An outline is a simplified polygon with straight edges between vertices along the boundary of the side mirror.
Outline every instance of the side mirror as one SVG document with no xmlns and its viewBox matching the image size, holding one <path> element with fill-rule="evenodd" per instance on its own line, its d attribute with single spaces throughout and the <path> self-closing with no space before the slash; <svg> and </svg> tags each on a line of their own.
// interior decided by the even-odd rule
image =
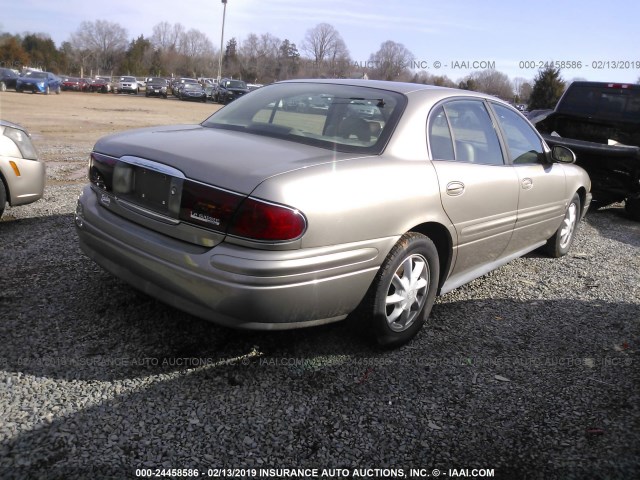
<svg viewBox="0 0 640 480">
<path fill-rule="evenodd" d="M 553 160 L 557 162 L 564 163 L 575 163 L 576 159 L 575 153 L 570 149 L 566 147 L 560 145 L 556 145 L 552 147 L 551 154 Z"/>
</svg>

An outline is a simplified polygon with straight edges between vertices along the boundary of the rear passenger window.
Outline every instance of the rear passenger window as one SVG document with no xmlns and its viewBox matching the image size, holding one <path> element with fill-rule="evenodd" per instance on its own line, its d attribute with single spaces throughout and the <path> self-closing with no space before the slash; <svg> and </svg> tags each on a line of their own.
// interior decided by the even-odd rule
<svg viewBox="0 0 640 480">
<path fill-rule="evenodd" d="M 445 115 L 443 107 L 439 107 L 431 116 L 429 124 L 429 143 L 432 155 L 432 159 L 450 160 L 454 160 L 455 156 L 453 146 L 450 129 Z"/>
<path fill-rule="evenodd" d="M 490 116 L 483 102 L 479 100 L 455 100 L 444 105 L 445 112 L 451 126 L 455 159 L 464 162 L 493 165 L 504 165 L 504 160 L 497 134 Z"/>
</svg>

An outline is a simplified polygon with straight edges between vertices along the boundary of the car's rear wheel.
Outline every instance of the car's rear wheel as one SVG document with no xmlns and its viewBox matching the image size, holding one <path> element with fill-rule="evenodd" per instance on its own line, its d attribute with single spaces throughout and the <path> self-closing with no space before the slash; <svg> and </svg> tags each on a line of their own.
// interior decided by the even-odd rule
<svg viewBox="0 0 640 480">
<path fill-rule="evenodd" d="M 561 257 L 567 254 L 574 240 L 577 230 L 581 215 L 581 201 L 577 192 L 570 201 L 561 224 L 556 232 L 547 242 L 544 248 L 547 254 L 552 257 L 557 258 Z"/>
<path fill-rule="evenodd" d="M 50 93 L 50 86 L 48 85 L 46 85 L 44 94 L 49 95 Z M 35 88 L 34 91 L 35 93 Z"/>
<path fill-rule="evenodd" d="M 7 88 L 5 82 L 0 82 L 0 91 L 5 92 L 6 92 Z"/>
<path fill-rule="evenodd" d="M 415 232 L 410 232 L 402 236 L 390 252 L 380 268 L 364 300 L 360 314 L 360 325 L 369 327 L 378 343 L 383 346 L 394 347 L 404 344 L 416 335 L 428 317 L 435 299 L 439 276 L 439 257 L 436 247 L 428 237 Z"/>
<path fill-rule="evenodd" d="M 636 221 L 640 221 L 640 198 L 627 198 L 625 201 L 625 211 L 632 219 Z"/>
</svg>

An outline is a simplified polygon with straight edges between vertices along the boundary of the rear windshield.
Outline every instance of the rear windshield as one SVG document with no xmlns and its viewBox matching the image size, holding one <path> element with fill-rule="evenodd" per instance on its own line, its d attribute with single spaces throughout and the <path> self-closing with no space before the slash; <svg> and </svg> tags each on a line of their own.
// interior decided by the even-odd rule
<svg viewBox="0 0 640 480">
<path fill-rule="evenodd" d="M 365 87 L 332 84 L 291 82 L 266 86 L 236 100 L 218 111 L 202 124 L 206 127 L 230 129 L 258 135 L 271 136 L 343 152 L 381 153 L 406 104 L 406 97 L 396 92 Z"/>
<path fill-rule="evenodd" d="M 228 81 L 223 81 L 223 86 L 227 88 L 240 88 L 245 89 L 247 88 L 245 82 L 237 80 L 232 80 Z"/>
<path fill-rule="evenodd" d="M 571 85 L 562 99 L 559 110 L 564 113 L 572 113 L 602 118 L 608 118 L 640 122 L 640 88 L 634 88 L 630 86 L 626 88 L 619 86 L 609 87 L 605 85 Z"/>
</svg>

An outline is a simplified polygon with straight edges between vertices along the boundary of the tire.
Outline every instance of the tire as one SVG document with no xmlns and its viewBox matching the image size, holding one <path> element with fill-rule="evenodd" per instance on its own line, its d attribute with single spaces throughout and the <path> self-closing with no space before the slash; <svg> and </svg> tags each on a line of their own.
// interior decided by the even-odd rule
<svg viewBox="0 0 640 480">
<path fill-rule="evenodd" d="M 557 258 L 561 257 L 567 254 L 574 240 L 577 231 L 581 216 L 581 203 L 579 195 L 575 193 L 568 206 L 561 224 L 558 229 L 552 237 L 548 239 L 547 244 L 543 247 L 545 251 L 550 257 Z"/>
<path fill-rule="evenodd" d="M 391 250 L 380 268 L 361 305 L 359 324 L 374 336 L 378 344 L 387 347 L 397 347 L 407 342 L 415 336 L 422 327 L 429 315 L 435 300 L 439 278 L 439 257 L 436 247 L 429 238 L 419 233 L 409 232 L 401 237 Z"/>
<path fill-rule="evenodd" d="M 627 198 L 625 201 L 625 211 L 630 217 L 632 219 L 640 222 L 640 198 Z"/>
<path fill-rule="evenodd" d="M 59 95 L 61 93 L 61 89 L 60 86 L 58 86 L 55 91 L 56 95 Z"/>
<path fill-rule="evenodd" d="M 7 199 L 6 195 L 6 191 L 2 179 L 0 179 L 0 218 L 1 218 L 4 212 L 6 204 Z"/>
<path fill-rule="evenodd" d="M 7 88 L 5 82 L 0 82 L 0 91 L 2 92 L 6 92 Z"/>
<path fill-rule="evenodd" d="M 51 91 L 51 90 L 49 85 L 46 85 L 45 90 L 45 95 L 49 95 Z M 35 89 L 34 87 L 34 91 L 35 93 Z"/>
</svg>

